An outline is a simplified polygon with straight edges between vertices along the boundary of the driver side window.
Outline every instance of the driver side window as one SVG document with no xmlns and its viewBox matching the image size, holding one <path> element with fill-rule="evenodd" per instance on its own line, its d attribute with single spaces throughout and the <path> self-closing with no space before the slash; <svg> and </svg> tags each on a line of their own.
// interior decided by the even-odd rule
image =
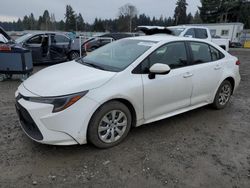
<svg viewBox="0 0 250 188">
<path fill-rule="evenodd" d="M 163 46 L 159 48 L 150 55 L 142 62 L 141 67 L 142 73 L 149 73 L 149 70 L 151 66 L 157 63 L 166 64 L 172 69 L 178 68 L 186 66 L 188 62 L 187 57 L 186 49 L 185 44 L 184 42 L 173 42 L 175 43 L 170 43 Z"/>
</svg>

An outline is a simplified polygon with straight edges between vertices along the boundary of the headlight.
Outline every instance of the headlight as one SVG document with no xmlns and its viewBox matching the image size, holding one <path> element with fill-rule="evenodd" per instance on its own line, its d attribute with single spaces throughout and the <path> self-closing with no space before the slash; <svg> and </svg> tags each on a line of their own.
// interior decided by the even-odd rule
<svg viewBox="0 0 250 188">
<path fill-rule="evenodd" d="M 53 112 L 53 113 L 62 111 L 69 107 L 75 103 L 88 93 L 88 91 L 84 91 L 79 93 L 68 95 L 56 97 L 30 97 L 25 99 L 32 102 L 42 103 L 49 104 L 50 104 L 54 105 Z"/>
</svg>

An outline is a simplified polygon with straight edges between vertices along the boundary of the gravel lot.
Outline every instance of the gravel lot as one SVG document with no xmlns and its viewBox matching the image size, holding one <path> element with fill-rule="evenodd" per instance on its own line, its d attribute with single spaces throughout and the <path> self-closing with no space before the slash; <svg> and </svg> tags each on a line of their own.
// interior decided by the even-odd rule
<svg viewBox="0 0 250 188">
<path fill-rule="evenodd" d="M 125 141 L 118 146 L 107 150 L 99 150 L 90 145 L 63 147 L 50 146 L 38 144 L 30 140 L 22 131 L 19 125 L 14 106 L 14 92 L 21 81 L 15 80 L 0 82 L 0 187 L 67 187 L 71 186 L 92 187 L 213 187 L 235 188 L 240 187 L 250 187 L 250 62 L 250 51 L 235 51 L 231 52 L 241 59 L 241 69 L 242 81 L 238 91 L 233 97 L 229 106 L 221 111 L 214 110 L 209 107 L 205 107 L 161 121 L 133 129 Z M 37 70 L 45 67 L 34 67 Z"/>
</svg>

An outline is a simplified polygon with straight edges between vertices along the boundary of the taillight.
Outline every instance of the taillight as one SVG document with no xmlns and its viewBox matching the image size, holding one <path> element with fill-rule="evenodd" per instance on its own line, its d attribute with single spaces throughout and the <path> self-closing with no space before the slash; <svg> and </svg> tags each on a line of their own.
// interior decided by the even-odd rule
<svg viewBox="0 0 250 188">
<path fill-rule="evenodd" d="M 1 44 L 0 47 L 0 51 L 11 51 L 11 47 L 10 46 L 5 44 Z"/>
<path fill-rule="evenodd" d="M 89 47 L 89 43 L 86 43 L 85 46 L 86 51 Z"/>
<path fill-rule="evenodd" d="M 240 66 L 238 65 L 240 65 L 240 61 L 238 59 L 236 62 L 236 65 Z"/>
</svg>

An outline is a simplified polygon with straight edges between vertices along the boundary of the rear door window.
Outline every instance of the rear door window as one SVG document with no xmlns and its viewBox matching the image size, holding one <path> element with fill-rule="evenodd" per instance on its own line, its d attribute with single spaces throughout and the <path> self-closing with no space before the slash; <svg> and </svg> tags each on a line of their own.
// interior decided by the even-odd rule
<svg viewBox="0 0 250 188">
<path fill-rule="evenodd" d="M 223 58 L 224 58 L 224 56 L 220 51 L 215 48 L 211 46 L 210 47 L 211 54 L 212 60 L 213 61 L 217 61 Z"/>
<path fill-rule="evenodd" d="M 52 42 L 53 44 L 68 43 L 70 42 L 70 39 L 67 37 L 63 35 L 61 35 L 55 34 L 57 35 L 52 35 Z"/>
<path fill-rule="evenodd" d="M 210 49 L 209 45 L 201 42 L 190 42 L 190 46 L 192 54 L 193 60 L 193 64 L 197 64 L 210 62 L 212 61 L 211 52 L 210 54 Z"/>
</svg>

